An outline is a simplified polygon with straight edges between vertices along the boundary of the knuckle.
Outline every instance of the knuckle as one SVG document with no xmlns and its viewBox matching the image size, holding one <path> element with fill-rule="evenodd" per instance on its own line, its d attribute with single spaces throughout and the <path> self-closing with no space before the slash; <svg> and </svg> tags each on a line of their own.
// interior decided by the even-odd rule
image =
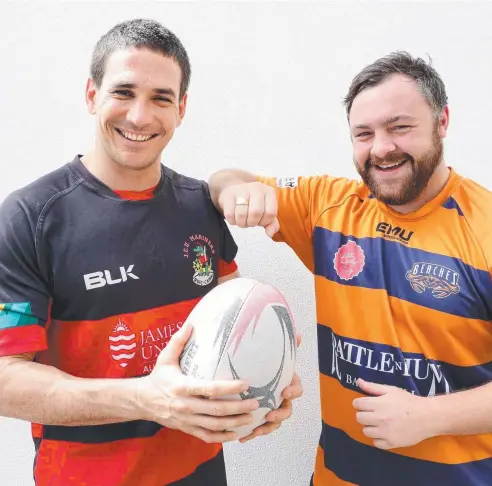
<svg viewBox="0 0 492 486">
<path fill-rule="evenodd" d="M 213 409 L 212 410 L 212 415 L 218 417 L 223 416 L 226 414 L 225 407 L 221 405 L 214 405 Z"/>
<path fill-rule="evenodd" d="M 175 383 L 171 385 L 169 389 L 170 393 L 173 397 L 178 397 L 184 394 L 185 389 L 185 385 L 181 382 L 177 383 Z"/>
<path fill-rule="evenodd" d="M 263 215 L 263 210 L 258 208 L 254 208 L 249 210 L 248 217 L 253 220 L 260 220 Z"/>
<path fill-rule="evenodd" d="M 227 221 L 230 222 L 234 219 L 235 213 L 235 208 L 234 208 L 231 206 L 227 206 L 224 210 L 224 216 Z"/>
<path fill-rule="evenodd" d="M 224 427 L 219 420 L 215 419 L 212 419 L 209 424 L 209 426 L 208 428 L 213 431 L 220 431 L 224 429 Z"/>
<path fill-rule="evenodd" d="M 205 442 L 209 442 L 207 440 L 208 435 L 204 432 L 200 431 L 196 431 L 193 435 L 199 439 Z"/>
<path fill-rule="evenodd" d="M 247 215 L 239 214 L 237 214 L 235 218 L 236 225 L 243 228 L 246 227 L 247 217 Z"/>
<path fill-rule="evenodd" d="M 201 394 L 209 398 L 212 397 L 216 396 L 218 393 L 218 388 L 216 384 L 212 383 L 203 389 L 203 394 Z"/>
<path fill-rule="evenodd" d="M 262 183 L 258 181 L 256 181 L 251 183 L 251 187 L 257 190 L 261 189 L 266 186 Z"/>
<path fill-rule="evenodd" d="M 185 414 L 190 412 L 190 408 L 186 403 L 181 400 L 174 398 L 173 410 L 177 413 Z"/>
</svg>

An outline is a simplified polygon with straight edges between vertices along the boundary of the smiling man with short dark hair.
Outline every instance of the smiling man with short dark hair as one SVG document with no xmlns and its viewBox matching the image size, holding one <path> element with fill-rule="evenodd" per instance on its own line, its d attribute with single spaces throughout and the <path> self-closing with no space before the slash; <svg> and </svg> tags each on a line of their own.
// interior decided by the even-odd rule
<svg viewBox="0 0 492 486">
<path fill-rule="evenodd" d="M 251 412 L 259 407 L 258 399 L 218 400 L 248 391 L 248 384 L 240 380 L 208 382 L 182 375 L 178 361 L 192 329 L 182 324 L 199 300 L 220 283 L 238 275 L 235 259 L 237 247 L 226 225 L 213 206 L 206 183 L 177 173 L 161 164 L 161 155 L 185 115 L 190 68 L 186 51 L 176 36 L 157 22 L 139 19 L 118 24 L 97 42 L 86 92 L 87 107 L 97 122 L 94 149 L 9 196 L 0 207 L 0 415 L 31 421 L 36 451 L 34 474 L 36 486 L 195 486 L 227 484 L 221 443 L 237 438 L 231 429 L 251 423 Z M 256 433 L 269 434 L 291 415 L 291 400 L 303 393 L 296 376 L 292 386 L 285 389 L 282 407 L 270 413 Z M 205 267 L 199 260 L 201 254 L 207 254 Z"/>
</svg>

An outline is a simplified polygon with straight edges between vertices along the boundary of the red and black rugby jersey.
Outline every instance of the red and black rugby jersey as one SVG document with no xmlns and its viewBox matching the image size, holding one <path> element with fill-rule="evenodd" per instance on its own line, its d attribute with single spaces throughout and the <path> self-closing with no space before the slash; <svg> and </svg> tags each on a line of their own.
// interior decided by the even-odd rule
<svg viewBox="0 0 492 486">
<path fill-rule="evenodd" d="M 9 196 L 0 207 L 0 356 L 35 352 L 37 361 L 78 377 L 91 378 L 122 378 L 142 376 L 151 372 L 158 355 L 198 301 L 217 284 L 218 277 L 234 271 L 237 248 L 229 230 L 211 202 L 206 184 L 163 167 L 160 182 L 150 193 L 131 194 L 114 192 L 90 174 L 77 156 L 72 162 Z M 179 431 L 167 429 L 154 422 L 133 421 L 99 426 L 32 426 L 36 450 L 34 474 L 37 486 L 165 486 L 227 485 L 221 445 L 203 442 Z"/>
</svg>

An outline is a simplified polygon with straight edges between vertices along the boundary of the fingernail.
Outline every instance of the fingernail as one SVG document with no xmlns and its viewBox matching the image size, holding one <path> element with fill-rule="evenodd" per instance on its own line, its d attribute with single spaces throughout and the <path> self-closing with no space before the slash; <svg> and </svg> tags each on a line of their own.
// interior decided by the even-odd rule
<svg viewBox="0 0 492 486">
<path fill-rule="evenodd" d="M 254 401 L 251 405 L 250 408 L 251 410 L 255 410 L 259 408 L 259 403 L 258 401 Z"/>
</svg>

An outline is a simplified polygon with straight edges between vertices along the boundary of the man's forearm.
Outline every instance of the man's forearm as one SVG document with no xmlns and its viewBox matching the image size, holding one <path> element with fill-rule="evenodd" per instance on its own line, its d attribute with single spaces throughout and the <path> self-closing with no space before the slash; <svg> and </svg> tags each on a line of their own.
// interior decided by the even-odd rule
<svg viewBox="0 0 492 486">
<path fill-rule="evenodd" d="M 441 395 L 429 398 L 429 405 L 432 411 L 429 417 L 431 425 L 435 431 L 435 435 L 467 435 L 487 433 L 492 433 L 492 383 L 491 383 L 472 389 L 445 395 Z"/>
<path fill-rule="evenodd" d="M 21 359 L 0 362 L 0 416 L 14 418 L 47 425 L 62 425 L 66 426 L 87 425 L 97 425 L 127 421 L 143 418 L 139 416 L 138 397 L 139 379 L 84 379 L 74 377 L 52 367 Z"/>
<path fill-rule="evenodd" d="M 248 183 L 255 182 L 256 178 L 254 174 L 244 171 L 236 169 L 224 169 L 212 174 L 208 182 L 212 199 L 216 207 L 218 207 L 218 199 L 222 190 L 230 186 Z"/>
</svg>

